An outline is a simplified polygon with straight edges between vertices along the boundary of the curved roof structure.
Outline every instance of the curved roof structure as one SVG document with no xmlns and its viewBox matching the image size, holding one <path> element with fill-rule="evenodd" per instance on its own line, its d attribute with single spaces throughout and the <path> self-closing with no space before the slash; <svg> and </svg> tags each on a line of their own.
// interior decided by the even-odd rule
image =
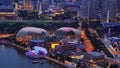
<svg viewBox="0 0 120 68">
<path fill-rule="evenodd" d="M 81 32 L 77 29 L 69 27 L 63 27 L 58 29 L 57 28 L 56 33 L 59 32 L 67 32 L 65 33 L 70 32 L 71 32 L 71 31 L 75 33 L 76 36 L 80 36 Z"/>
<path fill-rule="evenodd" d="M 19 37 L 25 37 L 27 35 L 34 36 L 32 37 L 36 36 L 40 36 L 41 34 L 47 37 L 49 36 L 49 34 L 45 29 L 33 27 L 26 27 L 24 28 L 23 28 L 17 33 L 16 38 Z"/>
<path fill-rule="evenodd" d="M 36 52 L 35 50 L 29 50 L 29 51 L 25 53 L 28 57 L 34 58 L 38 58 L 39 56 Z"/>
<path fill-rule="evenodd" d="M 45 29 L 33 27 L 24 27 L 26 28 L 22 28 L 18 33 L 22 32 L 26 32 L 27 34 L 27 32 L 40 33 L 45 32 L 46 35 L 50 35 L 49 34 Z"/>
<path fill-rule="evenodd" d="M 46 56 L 48 52 L 47 53 L 47 49 L 42 47 L 36 46 L 34 48 L 38 54 L 41 52 L 42 52 L 42 55 L 45 56 Z"/>
<path fill-rule="evenodd" d="M 36 47 L 35 45 L 34 50 L 30 50 L 24 54 L 26 54 L 26 55 L 32 58 L 39 58 L 40 55 L 45 56 L 46 56 L 48 52 L 46 48 L 41 47 L 37 46 Z"/>
</svg>

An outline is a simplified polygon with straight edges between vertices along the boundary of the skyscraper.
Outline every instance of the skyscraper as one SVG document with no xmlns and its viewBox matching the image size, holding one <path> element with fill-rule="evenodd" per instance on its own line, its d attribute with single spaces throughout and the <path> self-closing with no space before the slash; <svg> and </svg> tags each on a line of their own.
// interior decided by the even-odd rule
<svg viewBox="0 0 120 68">
<path fill-rule="evenodd" d="M 102 10 L 99 8 L 100 3 L 99 5 L 100 0 L 99 1 L 93 0 L 88 1 L 90 2 L 89 5 L 89 13 L 88 11 L 89 15 L 89 19 L 98 18 L 100 18 L 98 16 L 98 12 Z"/>
<path fill-rule="evenodd" d="M 112 21 L 116 20 L 116 16 L 117 6 L 117 0 L 107 0 L 107 10 L 106 10 L 107 12 L 109 9 L 110 13 L 109 16 L 110 14 L 110 20 L 114 20 Z"/>
<path fill-rule="evenodd" d="M 28 10 L 32 10 L 33 8 L 32 3 L 31 5 L 31 0 L 24 0 L 23 3 L 23 9 Z"/>
<path fill-rule="evenodd" d="M 117 0 L 82 0 L 81 11 L 83 20 L 85 18 L 89 19 L 87 20 L 92 19 L 106 19 L 107 15 L 107 11 L 109 10 L 109 16 L 111 17 L 108 17 L 112 20 L 115 20 L 116 18 L 117 3 Z"/>
<path fill-rule="evenodd" d="M 120 0 L 117 0 L 117 7 L 119 13 L 120 11 Z"/>
<path fill-rule="evenodd" d="M 81 7 L 82 17 L 85 18 L 90 19 L 99 18 L 100 14 L 99 16 L 99 12 L 101 12 L 102 8 L 101 6 L 102 2 L 101 4 L 102 0 L 83 0 L 81 1 L 82 3 Z"/>
<path fill-rule="evenodd" d="M 104 10 L 103 8 L 103 13 L 106 18 L 107 15 L 108 10 L 109 12 L 109 19 L 115 21 L 116 19 L 117 6 L 117 0 L 104 0 L 104 6 L 103 4 Z"/>
<path fill-rule="evenodd" d="M 86 19 L 88 19 L 88 2 L 89 4 L 88 0 L 82 0 L 81 3 L 81 8 L 80 6 L 81 12 L 81 18 Z"/>
<path fill-rule="evenodd" d="M 117 0 L 117 15 L 116 15 L 119 19 L 120 17 L 120 0 Z"/>
<path fill-rule="evenodd" d="M 24 6 L 31 6 L 31 0 L 24 0 Z"/>
</svg>

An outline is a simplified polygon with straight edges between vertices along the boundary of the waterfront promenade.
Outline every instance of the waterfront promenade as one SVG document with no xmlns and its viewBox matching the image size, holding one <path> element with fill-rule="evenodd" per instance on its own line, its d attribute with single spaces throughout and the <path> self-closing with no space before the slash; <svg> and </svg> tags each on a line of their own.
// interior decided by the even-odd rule
<svg viewBox="0 0 120 68">
<path fill-rule="evenodd" d="M 49 61 L 57 64 L 62 66 L 64 68 L 76 68 L 76 64 L 74 64 L 68 61 L 65 61 L 64 63 L 55 59 L 53 59 L 49 57 L 45 56 L 47 57 L 43 57 L 48 60 L 49 60 Z"/>
<path fill-rule="evenodd" d="M 59 65 L 64 68 L 76 68 L 76 65 L 74 65 L 70 62 L 67 62 L 63 63 L 57 60 L 47 56 L 45 57 L 41 57 L 43 58 L 49 61 L 50 61 L 51 64 L 51 62 Z M 22 52 L 26 52 L 29 51 L 29 48 L 25 48 L 19 45 L 17 45 L 6 40 L 2 40 L 1 39 L 0 44 L 4 45 L 8 45 L 14 47 L 18 50 Z"/>
</svg>

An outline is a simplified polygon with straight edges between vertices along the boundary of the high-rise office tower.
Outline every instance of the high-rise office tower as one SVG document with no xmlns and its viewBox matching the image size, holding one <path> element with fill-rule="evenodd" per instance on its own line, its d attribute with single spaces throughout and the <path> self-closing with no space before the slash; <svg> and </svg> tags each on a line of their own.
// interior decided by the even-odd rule
<svg viewBox="0 0 120 68">
<path fill-rule="evenodd" d="M 54 5 L 54 3 L 55 5 L 54 0 L 49 0 L 47 1 L 49 5 Z"/>
<path fill-rule="evenodd" d="M 102 5 L 101 1 L 102 3 L 102 0 L 82 0 L 81 3 L 82 1 L 81 6 L 81 8 L 82 18 L 89 19 L 87 20 L 91 19 L 98 18 L 96 19 L 100 18 L 100 14 L 99 14 L 102 10 L 101 3 Z"/>
<path fill-rule="evenodd" d="M 119 19 L 120 17 L 120 0 L 117 0 L 117 15 L 116 15 Z"/>
<path fill-rule="evenodd" d="M 81 18 L 86 19 L 88 19 L 88 0 L 82 0 L 81 3 L 81 8 L 80 6 L 81 12 Z"/>
<path fill-rule="evenodd" d="M 114 21 L 115 19 L 116 21 L 116 17 L 117 7 L 117 0 L 104 0 L 104 7 L 103 5 L 104 9 L 103 12 L 104 10 L 103 14 L 106 16 L 108 15 L 106 15 L 109 10 L 109 19 Z"/>
<path fill-rule="evenodd" d="M 31 3 L 31 0 L 24 0 L 23 3 L 23 9 L 28 10 L 33 10 L 33 7 Z"/>
<path fill-rule="evenodd" d="M 88 19 L 88 20 L 92 18 L 96 18 L 96 16 L 95 16 L 97 11 L 95 11 L 96 5 L 95 1 L 96 2 L 95 0 L 82 0 L 81 11 L 83 20 L 84 19 Z"/>
<path fill-rule="evenodd" d="M 101 6 L 100 1 L 102 0 L 97 1 L 95 0 L 90 0 L 88 4 L 88 8 L 89 12 L 88 11 L 89 17 L 89 19 L 97 18 L 98 20 L 99 16 L 99 12 L 101 11 L 101 8 L 98 6 Z"/>
<path fill-rule="evenodd" d="M 120 11 L 120 0 L 117 0 L 117 7 L 119 13 Z"/>
<path fill-rule="evenodd" d="M 82 0 L 81 3 L 82 1 L 81 8 L 82 18 L 84 19 L 85 18 L 89 20 L 90 19 L 101 19 L 104 20 L 102 19 L 106 20 L 108 10 L 109 12 L 109 17 L 111 20 L 115 20 L 116 18 L 117 3 L 117 0 Z"/>
</svg>

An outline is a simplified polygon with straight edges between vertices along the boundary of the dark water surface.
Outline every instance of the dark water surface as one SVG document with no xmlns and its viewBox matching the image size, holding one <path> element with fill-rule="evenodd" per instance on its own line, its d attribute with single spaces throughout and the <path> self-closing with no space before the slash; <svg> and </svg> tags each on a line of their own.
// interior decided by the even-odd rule
<svg viewBox="0 0 120 68">
<path fill-rule="evenodd" d="M 15 48 L 7 46 L 1 45 L 0 46 L 0 68 L 61 68 L 56 65 L 48 63 L 49 62 L 42 64 L 38 64 L 40 63 L 34 64 L 32 63 L 31 58 L 30 60 L 27 56 L 26 57 L 24 53 L 22 53 L 18 52 Z"/>
</svg>

